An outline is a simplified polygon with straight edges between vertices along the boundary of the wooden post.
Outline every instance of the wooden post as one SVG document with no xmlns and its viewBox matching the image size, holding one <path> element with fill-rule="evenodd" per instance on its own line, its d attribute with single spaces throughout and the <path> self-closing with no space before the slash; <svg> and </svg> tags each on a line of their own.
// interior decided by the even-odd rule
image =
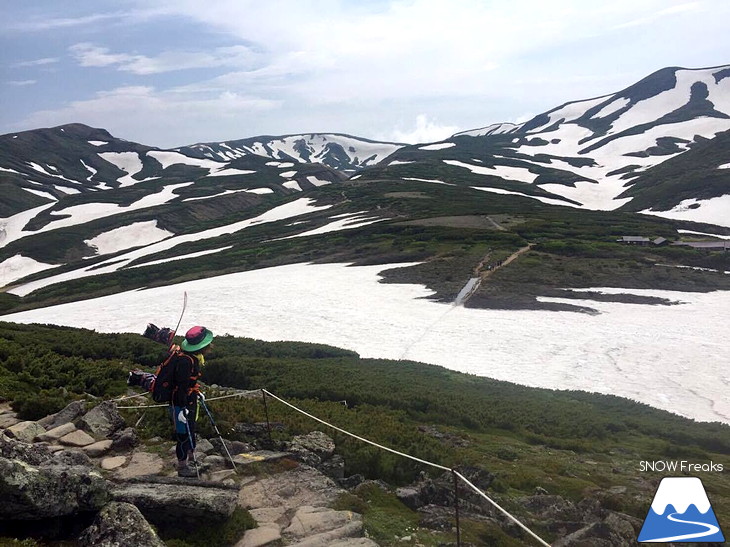
<svg viewBox="0 0 730 547">
<path fill-rule="evenodd" d="M 460 523 L 459 506 L 458 483 L 458 478 L 456 474 L 452 468 L 452 474 L 454 482 L 455 506 L 456 525 L 457 535 L 457 547 L 461 547 L 460 534 Z"/>
<path fill-rule="evenodd" d="M 261 390 L 262 394 L 263 402 L 264 405 L 266 418 L 268 435 L 269 442 L 270 444 L 272 443 L 271 428 L 270 422 L 267 402 L 266 395 L 265 391 L 263 389 Z"/>
</svg>

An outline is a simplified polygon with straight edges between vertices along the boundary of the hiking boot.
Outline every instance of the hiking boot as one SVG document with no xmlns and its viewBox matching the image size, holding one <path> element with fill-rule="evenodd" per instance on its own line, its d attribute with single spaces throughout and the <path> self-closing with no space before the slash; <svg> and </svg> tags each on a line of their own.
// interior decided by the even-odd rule
<svg viewBox="0 0 730 547">
<path fill-rule="evenodd" d="M 178 477 L 193 478 L 197 478 L 198 474 L 195 469 L 189 466 L 185 465 L 178 469 Z"/>
</svg>

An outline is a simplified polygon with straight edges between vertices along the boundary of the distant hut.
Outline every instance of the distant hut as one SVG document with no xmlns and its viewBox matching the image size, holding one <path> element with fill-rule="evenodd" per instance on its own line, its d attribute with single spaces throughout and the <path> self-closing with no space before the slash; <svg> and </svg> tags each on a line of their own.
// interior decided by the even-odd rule
<svg viewBox="0 0 730 547">
<path fill-rule="evenodd" d="M 654 245 L 659 246 L 668 244 L 668 240 L 666 238 L 660 237 L 655 238 L 652 242 Z"/>
<path fill-rule="evenodd" d="M 644 246 L 648 245 L 652 242 L 649 238 L 641 236 L 623 236 L 616 242 L 632 245 L 639 245 Z"/>
</svg>

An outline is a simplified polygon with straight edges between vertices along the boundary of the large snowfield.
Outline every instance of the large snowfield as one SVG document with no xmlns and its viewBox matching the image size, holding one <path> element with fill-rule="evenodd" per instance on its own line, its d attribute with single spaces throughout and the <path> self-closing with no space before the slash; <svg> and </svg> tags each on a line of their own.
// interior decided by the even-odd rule
<svg viewBox="0 0 730 547">
<path fill-rule="evenodd" d="M 298 264 L 231 274 L 159 288 L 132 291 L 105 297 L 8 315 L 0 319 L 24 323 L 49 323 L 88 328 L 103 332 L 142 332 L 147 322 L 173 327 L 179 315 L 184 292 L 188 292 L 188 307 L 181 329 L 201 323 L 220 335 L 225 333 L 271 341 L 290 340 L 324 343 L 357 351 L 363 357 L 413 360 L 440 365 L 451 369 L 531 386 L 598 392 L 622 396 L 701 421 L 730 422 L 730 358 L 727 349 L 727 311 L 730 307 L 730 291 L 699 293 L 646 290 L 600 289 L 612 293 L 628 293 L 666 298 L 678 304 L 669 306 L 565 300 L 576 305 L 587 305 L 601 312 L 597 315 L 563 312 L 470 309 L 428 300 L 432 292 L 421 285 L 380 283 L 379 272 L 397 265 L 353 267 L 342 264 Z"/>
</svg>

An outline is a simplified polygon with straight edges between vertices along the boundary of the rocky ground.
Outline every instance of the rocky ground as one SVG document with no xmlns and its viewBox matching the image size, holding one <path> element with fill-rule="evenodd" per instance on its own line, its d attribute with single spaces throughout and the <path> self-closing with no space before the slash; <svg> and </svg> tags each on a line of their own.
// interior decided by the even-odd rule
<svg viewBox="0 0 730 547">
<path fill-rule="evenodd" d="M 420 516 L 419 528 L 433 532 L 452 531 L 455 501 L 451 473 L 435 479 L 423 475 L 412 486 L 396 489 L 358 477 L 344 477 L 345 465 L 331 438 L 319 431 L 294 438 L 277 452 L 235 441 L 225 441 L 237 469 L 233 470 L 220 439 L 200 439 L 196 450 L 201 479 L 177 478 L 173 443 L 156 438 L 141 443 L 134 428 L 127 426 L 111 400 L 94 406 L 78 400 L 61 411 L 37 421 L 20 421 L 7 404 L 0 405 L 0 537 L 36 536 L 47 527 L 49 536 L 70 540 L 80 546 L 164 546 L 156 531 L 200 522 L 225 524 L 238 506 L 248 511 L 258 524 L 235 542 L 236 547 L 278 546 L 282 545 L 352 547 L 378 545 L 365 534 L 362 514 L 332 508 L 343 495 L 355 494 L 366 485 L 376 484 Z M 606 509 L 594 498 L 577 504 L 542 491 L 517 501 L 531 517 L 527 524 L 549 530 L 558 538 L 556 546 L 606 546 L 635 544 L 641 521 Z M 474 493 L 467 490 L 460 493 L 461 518 L 501 528 L 517 544 L 534 544 L 519 529 Z M 495 477 L 483 469 L 459 469 L 473 483 L 486 492 Z M 388 543 L 420 545 L 416 535 L 405 535 Z M 268 472 L 261 472 L 261 462 L 269 462 Z M 257 463 L 257 473 L 245 472 Z M 237 424 L 241 428 L 256 428 L 249 424 Z"/>
</svg>

